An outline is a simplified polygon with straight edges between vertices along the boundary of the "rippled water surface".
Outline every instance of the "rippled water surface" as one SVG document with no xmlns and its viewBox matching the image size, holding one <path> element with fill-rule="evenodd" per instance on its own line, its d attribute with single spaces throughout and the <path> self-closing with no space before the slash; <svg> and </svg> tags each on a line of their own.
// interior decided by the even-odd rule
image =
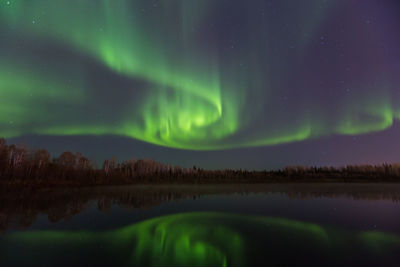
<svg viewBox="0 0 400 267">
<path fill-rule="evenodd" d="M 83 188 L 79 189 L 27 190 L 2 190 L 0 198 L 0 265 L 5 266 L 171 266 L 255 266 L 278 265 L 337 266 L 349 265 L 356 266 L 398 266 L 400 261 L 400 185 L 392 184 L 264 184 L 253 185 L 241 184 L 237 185 L 174 185 Z"/>
</svg>

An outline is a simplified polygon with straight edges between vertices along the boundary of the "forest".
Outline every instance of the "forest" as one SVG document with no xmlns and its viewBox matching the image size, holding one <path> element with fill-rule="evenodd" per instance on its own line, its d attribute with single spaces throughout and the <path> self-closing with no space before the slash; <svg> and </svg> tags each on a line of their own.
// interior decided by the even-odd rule
<svg viewBox="0 0 400 267">
<path fill-rule="evenodd" d="M 54 157 L 45 149 L 28 149 L 22 144 L 7 144 L 5 139 L 0 139 L 0 185 L 29 185 L 42 187 L 51 186 L 66 186 L 113 185 L 159 183 L 263 183 L 280 182 L 400 182 L 400 164 L 362 165 L 350 165 L 339 167 L 293 166 L 288 166 L 279 170 L 264 170 L 260 171 L 227 169 L 221 170 L 207 170 L 194 166 L 190 168 L 184 168 L 167 164 L 163 164 L 151 159 L 132 159 L 118 163 L 115 157 L 105 160 L 101 167 L 96 167 L 94 163 L 79 152 L 75 153 L 68 151 L 62 153 L 58 157 Z"/>
</svg>

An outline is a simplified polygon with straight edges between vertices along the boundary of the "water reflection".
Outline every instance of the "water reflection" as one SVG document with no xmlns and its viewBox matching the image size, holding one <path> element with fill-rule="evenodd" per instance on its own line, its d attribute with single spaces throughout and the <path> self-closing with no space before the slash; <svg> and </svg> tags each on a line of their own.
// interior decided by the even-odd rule
<svg viewBox="0 0 400 267">
<path fill-rule="evenodd" d="M 244 195 L 256 193 L 266 195 L 279 193 L 293 199 L 312 199 L 324 197 L 333 199 L 343 197 L 351 199 L 374 200 L 389 200 L 397 203 L 400 199 L 400 185 L 384 184 L 279 184 L 252 185 L 242 184 L 240 185 L 198 185 L 146 186 L 103 187 L 91 188 L 39 190 L 14 190 L 6 189 L 0 190 L 0 230 L 4 230 L 12 226 L 25 228 L 31 226 L 40 214 L 46 214 L 49 221 L 56 223 L 63 219 L 69 219 L 85 210 L 94 202 L 99 210 L 108 212 L 112 206 L 117 205 L 127 210 L 138 209 L 146 209 L 172 201 L 186 199 L 194 199 L 212 195 Z"/>
<path fill-rule="evenodd" d="M 17 265 L 64 266 L 86 265 L 135 266 L 237 266 L 284 265 L 291 264 L 313 266 L 336 266 L 350 263 L 354 266 L 394 266 L 400 258 L 400 236 L 376 231 L 352 232 L 321 225 L 282 218 L 259 216 L 247 216 L 224 213 L 184 213 L 155 218 L 114 230 L 102 232 L 78 231 L 34 231 L 9 233 L 0 238 L 0 259 L 6 263 L 12 263 Z"/>
</svg>

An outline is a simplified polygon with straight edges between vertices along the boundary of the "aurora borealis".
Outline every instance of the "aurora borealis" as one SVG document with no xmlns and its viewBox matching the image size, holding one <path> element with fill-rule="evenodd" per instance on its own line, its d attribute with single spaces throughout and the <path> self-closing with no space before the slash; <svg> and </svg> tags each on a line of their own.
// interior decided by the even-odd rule
<svg viewBox="0 0 400 267">
<path fill-rule="evenodd" d="M 306 264 L 310 266 L 319 266 L 324 263 L 329 266 L 343 265 L 349 262 L 358 266 L 368 264 L 374 266 L 378 263 L 387 264 L 395 262 L 398 257 L 397 251 L 400 247 L 400 238 L 394 234 L 375 231 L 351 232 L 312 223 L 280 218 L 257 216 L 244 216 L 226 213 L 204 212 L 200 213 L 186 213 L 154 218 L 111 231 L 101 232 L 79 231 L 31 231 L 10 233 L 0 237 L 1 259 L 21 265 L 37 264 L 69 266 L 76 263 L 93 265 L 134 266 L 256 266 L 267 263 L 272 264 Z"/>
<path fill-rule="evenodd" d="M 331 138 L 329 143 L 334 144 L 341 136 L 362 137 L 373 153 L 374 147 L 365 135 L 391 130 L 400 118 L 400 34 L 399 1 L 357 0 L 311 0 L 306 2 L 283 0 L 234 1 L 222 0 L 118 0 L 81 1 L 77 0 L 0 0 L 0 135 L 9 138 L 67 136 L 113 136 L 122 140 L 131 139 L 163 147 L 193 151 L 215 151 L 229 149 L 270 149 L 278 145 L 293 145 L 295 150 L 296 143 Z M 387 144 L 395 142 L 395 134 L 393 139 L 376 141 Z M 333 158 L 325 163 L 337 162 Z M 311 158 L 306 163 L 315 163 Z"/>
</svg>

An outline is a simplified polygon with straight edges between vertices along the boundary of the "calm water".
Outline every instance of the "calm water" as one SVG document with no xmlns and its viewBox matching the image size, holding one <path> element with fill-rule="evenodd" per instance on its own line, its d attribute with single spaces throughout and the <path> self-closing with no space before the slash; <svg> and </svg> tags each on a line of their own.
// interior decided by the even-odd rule
<svg viewBox="0 0 400 267">
<path fill-rule="evenodd" d="M 17 191 L 3 190 L 0 197 L 0 266 L 226 266 L 264 266 L 268 265 L 327 266 L 400 266 L 400 185 L 386 184 L 327 184 L 245 185 L 206 185 L 140 186 L 34 191 Z"/>
</svg>

